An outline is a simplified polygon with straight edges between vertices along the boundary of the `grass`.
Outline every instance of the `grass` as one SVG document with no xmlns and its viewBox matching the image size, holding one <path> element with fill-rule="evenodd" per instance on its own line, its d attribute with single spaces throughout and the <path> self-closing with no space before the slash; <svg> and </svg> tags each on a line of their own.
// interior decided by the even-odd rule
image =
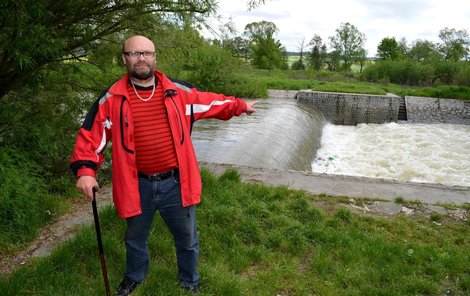
<svg viewBox="0 0 470 296">
<path fill-rule="evenodd" d="M 66 197 L 48 192 L 42 178 L 43 172 L 38 165 L 28 159 L 23 151 L 9 147 L 2 146 L 0 149 L 0 178 L 0 257 L 5 254 L 14 254 L 26 246 L 29 242 L 37 237 L 39 229 L 67 211 L 71 205 L 70 199 Z M 57 180 L 57 185 L 64 180 Z"/>
<path fill-rule="evenodd" d="M 260 84 L 266 85 L 268 89 L 300 90 L 305 89 L 311 89 L 317 91 L 342 92 L 351 93 L 362 93 L 383 95 L 387 92 L 378 84 L 357 81 L 353 76 L 346 76 L 339 73 L 327 72 L 280 70 L 269 71 L 263 70 L 256 70 L 254 69 L 246 74 L 252 81 L 256 81 Z"/>
<path fill-rule="evenodd" d="M 357 73 L 346 73 L 304 70 L 305 71 L 293 70 L 271 70 L 273 71 L 252 69 L 243 76 L 250 78 L 250 81 L 255 81 L 261 85 L 266 85 L 268 89 L 298 90 L 307 89 L 318 91 L 353 93 L 384 95 L 387 93 L 392 93 L 401 96 L 417 96 L 466 100 L 470 100 L 470 87 L 466 86 L 449 86 L 445 85 L 432 87 L 404 86 L 391 83 L 373 83 L 361 81 L 358 77 Z"/>
<path fill-rule="evenodd" d="M 242 183 L 238 172 L 231 169 L 218 178 L 203 169 L 203 201 L 197 210 L 201 252 L 199 271 L 201 275 L 201 295 L 390 295 L 470 295 L 470 224 L 441 220 L 440 226 L 429 219 L 404 217 L 386 218 L 357 215 L 339 204 L 324 207 L 321 201 L 333 198 L 279 187 Z M 1 277 L 0 284 L 1 295 L 103 295 L 104 291 L 94 229 L 90 226 L 81 230 L 73 240 L 62 245 L 49 257 L 36 260 L 18 270 L 9 277 Z M 151 268 L 149 276 L 133 295 L 189 295 L 178 288 L 176 281 L 177 273 L 173 243 L 169 233 L 160 218 L 156 218 L 149 239 L 151 258 Z M 118 284 L 124 271 L 125 253 L 123 239 L 125 222 L 117 218 L 112 207 L 101 210 L 100 219 L 110 282 L 113 291 Z"/>
<path fill-rule="evenodd" d="M 396 197 L 394 201 L 395 201 L 396 204 L 404 204 L 405 202 L 405 201 L 404 197 L 400 196 Z"/>
</svg>

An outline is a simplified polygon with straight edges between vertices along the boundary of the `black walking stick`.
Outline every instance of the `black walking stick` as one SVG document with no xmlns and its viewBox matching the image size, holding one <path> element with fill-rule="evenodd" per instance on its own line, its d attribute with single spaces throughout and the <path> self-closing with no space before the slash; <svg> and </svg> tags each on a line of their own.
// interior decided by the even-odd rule
<svg viewBox="0 0 470 296">
<path fill-rule="evenodd" d="M 96 192 L 98 191 L 98 187 L 94 186 L 92 190 L 93 192 L 93 197 L 92 204 L 94 219 L 97 238 L 98 244 L 101 263 L 102 271 L 103 276 L 106 290 L 106 296 L 110 296 L 110 291 L 108 279 L 107 274 L 105 258 L 103 248 L 100 229 L 98 214 L 96 202 Z"/>
</svg>

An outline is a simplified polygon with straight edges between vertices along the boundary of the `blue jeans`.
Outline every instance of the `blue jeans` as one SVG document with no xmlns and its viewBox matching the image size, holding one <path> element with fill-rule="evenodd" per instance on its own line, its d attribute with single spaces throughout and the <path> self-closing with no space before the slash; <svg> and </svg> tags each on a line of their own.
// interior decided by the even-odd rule
<svg viewBox="0 0 470 296">
<path fill-rule="evenodd" d="M 139 186 L 142 208 L 142 214 L 137 216 L 126 219 L 127 223 L 127 228 L 125 236 L 125 240 L 127 256 L 126 269 L 125 275 L 134 281 L 141 282 L 146 276 L 149 270 L 148 237 L 153 218 L 157 209 L 172 234 L 176 249 L 178 272 L 178 280 L 180 284 L 186 287 L 198 286 L 199 280 L 199 276 L 196 269 L 197 269 L 199 255 L 199 243 L 196 228 L 196 215 L 195 206 L 187 207 L 182 207 L 181 188 L 179 178 L 179 173 L 175 175 L 167 179 L 160 181 L 149 181 L 143 178 L 139 178 Z"/>
</svg>

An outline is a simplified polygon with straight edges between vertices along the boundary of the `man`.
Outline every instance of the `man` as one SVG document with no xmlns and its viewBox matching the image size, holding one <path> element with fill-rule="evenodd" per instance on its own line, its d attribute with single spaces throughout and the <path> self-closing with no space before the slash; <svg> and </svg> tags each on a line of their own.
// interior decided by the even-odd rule
<svg viewBox="0 0 470 296">
<path fill-rule="evenodd" d="M 195 205 L 200 203 L 201 181 L 197 160 L 190 136 L 192 125 L 196 120 L 207 118 L 215 118 L 226 120 L 244 113 L 250 114 L 254 112 L 257 101 L 246 102 L 241 99 L 208 92 L 201 92 L 187 85 L 171 81 L 162 73 L 155 69 L 155 48 L 152 41 L 143 36 L 133 36 L 123 43 L 122 61 L 129 72 L 101 95 L 91 108 L 78 134 L 70 166 L 77 178 L 77 188 L 91 200 L 93 187 L 99 186 L 95 176 L 98 169 L 104 160 L 103 153 L 108 141 L 112 141 L 112 161 L 113 201 L 119 217 L 126 219 L 127 229 L 125 234 L 126 256 L 126 271 L 117 291 L 116 295 L 129 295 L 138 284 L 143 281 L 149 271 L 149 260 L 147 240 L 154 214 L 158 210 L 173 236 L 176 248 L 179 284 L 185 289 L 197 292 L 200 278 L 197 272 L 199 245 L 196 227 Z"/>
</svg>

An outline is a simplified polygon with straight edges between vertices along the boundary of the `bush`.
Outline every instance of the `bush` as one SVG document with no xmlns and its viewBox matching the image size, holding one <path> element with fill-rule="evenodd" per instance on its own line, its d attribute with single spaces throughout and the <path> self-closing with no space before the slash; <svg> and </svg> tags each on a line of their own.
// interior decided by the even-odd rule
<svg viewBox="0 0 470 296">
<path fill-rule="evenodd" d="M 470 62 L 463 62 L 462 61 L 461 66 L 455 78 L 455 84 L 458 85 L 462 86 L 466 86 L 470 87 Z"/>
<path fill-rule="evenodd" d="M 459 70 L 458 63 L 454 62 L 447 61 L 445 62 L 440 62 L 435 64 L 434 67 L 434 77 L 433 84 L 436 84 L 437 81 L 446 85 L 453 84 Z"/>
<path fill-rule="evenodd" d="M 470 85 L 470 67 L 468 62 L 453 62 L 449 61 L 433 63 L 425 63 L 407 60 L 399 61 L 380 61 L 369 66 L 362 72 L 361 79 L 371 82 L 378 82 L 387 81 L 395 84 L 425 86 L 445 84 L 446 85 L 454 84 L 461 85 Z"/>
<path fill-rule="evenodd" d="M 362 73 L 362 78 L 367 81 L 374 82 L 388 81 L 392 83 L 407 85 L 428 85 L 432 84 L 433 74 L 432 68 L 429 65 L 411 61 L 381 61 L 367 67 Z"/>
<path fill-rule="evenodd" d="M 28 159 L 24 153 L 15 149 L 6 147 L 0 147 L 0 162 L 2 165 L 0 168 L 0 250 L 7 251 L 14 245 L 19 245 L 34 238 L 37 234 L 37 229 L 51 220 L 55 213 L 53 209 L 60 208 L 59 202 L 47 194 L 46 186 L 42 178 L 43 172 L 40 166 Z"/>
<path fill-rule="evenodd" d="M 208 91 L 241 97 L 248 97 L 252 98 L 259 97 L 264 97 L 266 94 L 266 88 L 264 85 L 250 81 L 239 73 L 239 61 L 231 56 L 230 52 L 214 46 L 207 46 L 196 50 L 195 58 L 191 60 L 187 71 L 181 78 L 188 81 L 197 87 L 203 90 Z"/>
<path fill-rule="evenodd" d="M 66 175 L 70 176 L 69 163 L 71 153 L 79 126 L 79 114 L 83 115 L 83 109 L 87 109 L 90 100 L 81 98 L 78 94 L 66 90 L 58 91 L 40 91 L 36 93 L 26 89 L 18 93 L 12 93 L 3 98 L 2 105 L 0 105 L 0 146 L 13 147 L 23 151 L 23 156 L 28 158 L 28 162 L 36 163 L 42 170 L 46 182 L 60 178 Z M 63 192 L 69 189 L 67 182 L 56 182 L 50 192 Z"/>
<path fill-rule="evenodd" d="M 305 66 L 302 60 L 297 60 L 299 61 L 295 61 L 292 65 L 291 67 L 292 69 L 293 70 L 305 70 Z"/>
</svg>

